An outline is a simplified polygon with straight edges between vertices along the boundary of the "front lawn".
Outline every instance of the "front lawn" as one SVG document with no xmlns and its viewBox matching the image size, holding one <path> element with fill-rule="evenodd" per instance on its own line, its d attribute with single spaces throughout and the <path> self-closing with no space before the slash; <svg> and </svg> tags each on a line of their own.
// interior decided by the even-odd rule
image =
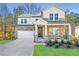
<svg viewBox="0 0 79 59">
<path fill-rule="evenodd" d="M 36 56 L 79 56 L 79 49 L 76 49 L 66 48 L 62 49 L 64 48 L 57 48 L 47 47 L 43 45 L 35 45 L 34 47 L 34 51 L 33 55 Z"/>
<path fill-rule="evenodd" d="M 6 44 L 12 41 L 13 40 L 0 40 L 0 45 Z"/>
</svg>

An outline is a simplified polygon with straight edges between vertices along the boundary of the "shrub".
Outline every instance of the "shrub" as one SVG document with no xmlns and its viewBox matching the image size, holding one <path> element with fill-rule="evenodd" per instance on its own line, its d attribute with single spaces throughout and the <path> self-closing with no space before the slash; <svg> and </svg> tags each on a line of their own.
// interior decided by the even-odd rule
<svg viewBox="0 0 79 59">
<path fill-rule="evenodd" d="M 77 37 L 74 36 L 76 35 L 72 35 L 72 41 L 75 41 L 73 42 L 77 41 Z"/>
<path fill-rule="evenodd" d="M 65 46 L 68 48 L 72 47 L 68 44 Z"/>
<path fill-rule="evenodd" d="M 47 43 L 46 41 L 46 46 L 52 47 L 53 45 L 53 43 L 50 39 Z"/>
<path fill-rule="evenodd" d="M 54 41 L 57 45 L 58 41 L 57 40 Z"/>
<path fill-rule="evenodd" d="M 55 44 L 55 48 L 59 48 L 59 44 Z"/>
<path fill-rule="evenodd" d="M 72 45 L 72 42 L 68 40 L 67 43 L 67 44 Z"/>
<path fill-rule="evenodd" d="M 59 42 L 59 46 L 63 45 L 61 44 L 63 43 Z"/>
<path fill-rule="evenodd" d="M 79 36 L 78 35 L 77 40 L 79 40 Z"/>
<path fill-rule="evenodd" d="M 61 40 L 61 43 L 64 44 L 65 43 L 64 40 Z"/>
<path fill-rule="evenodd" d="M 71 47 L 72 43 L 72 42 L 68 40 L 67 43 L 66 47 L 69 48 Z"/>
<path fill-rule="evenodd" d="M 75 43 L 76 48 L 77 47 L 79 47 L 79 42 L 77 40 Z"/>
<path fill-rule="evenodd" d="M 55 41 L 54 42 L 53 40 L 52 45 L 55 45 Z"/>
</svg>

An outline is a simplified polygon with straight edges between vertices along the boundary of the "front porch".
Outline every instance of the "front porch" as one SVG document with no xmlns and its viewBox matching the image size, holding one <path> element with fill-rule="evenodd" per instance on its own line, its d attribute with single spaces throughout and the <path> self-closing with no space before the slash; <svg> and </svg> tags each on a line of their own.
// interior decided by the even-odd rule
<svg viewBox="0 0 79 59">
<path fill-rule="evenodd" d="M 35 38 L 34 36 L 35 40 L 33 41 L 38 42 L 44 42 L 48 40 L 62 40 L 62 39 L 66 40 L 68 40 L 66 39 L 71 40 L 71 34 L 72 36 L 71 29 L 71 25 L 69 24 L 36 24 L 35 27 Z"/>
</svg>

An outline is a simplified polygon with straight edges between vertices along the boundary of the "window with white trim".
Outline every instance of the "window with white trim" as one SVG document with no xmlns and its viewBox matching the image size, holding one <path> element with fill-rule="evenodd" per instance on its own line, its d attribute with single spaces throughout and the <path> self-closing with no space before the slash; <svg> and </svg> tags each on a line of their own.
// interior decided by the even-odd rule
<svg viewBox="0 0 79 59">
<path fill-rule="evenodd" d="M 49 17 L 50 17 L 50 20 L 53 20 L 53 13 L 51 13 Z"/>
<path fill-rule="evenodd" d="M 21 24 L 23 24 L 23 19 L 21 19 Z"/>
<path fill-rule="evenodd" d="M 59 28 L 52 28 L 51 35 L 59 35 Z"/>
<path fill-rule="evenodd" d="M 58 13 L 55 13 L 55 20 L 58 20 Z"/>
<path fill-rule="evenodd" d="M 50 13 L 49 18 L 50 16 L 50 21 L 54 21 L 58 20 L 58 15 L 59 17 L 58 13 Z"/>
<path fill-rule="evenodd" d="M 24 24 L 28 23 L 27 22 L 27 19 L 24 19 Z"/>
<path fill-rule="evenodd" d="M 27 23 L 27 19 L 21 19 L 21 24 L 26 24 Z"/>
</svg>

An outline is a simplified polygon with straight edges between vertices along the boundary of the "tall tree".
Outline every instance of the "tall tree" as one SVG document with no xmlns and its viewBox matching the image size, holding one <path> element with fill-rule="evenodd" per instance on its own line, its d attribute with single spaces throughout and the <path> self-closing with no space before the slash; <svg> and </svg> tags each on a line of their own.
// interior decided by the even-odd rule
<svg viewBox="0 0 79 59">
<path fill-rule="evenodd" d="M 69 22 L 75 25 L 77 24 L 77 20 L 79 20 L 77 18 L 79 15 L 75 14 L 77 13 L 71 12 L 69 12 L 71 13 L 66 15 Z"/>
<path fill-rule="evenodd" d="M 22 5 L 18 6 L 16 9 L 15 7 L 13 11 L 14 15 L 14 22 L 16 25 L 17 20 L 17 16 L 18 16 L 25 13 L 25 7 Z"/>
<path fill-rule="evenodd" d="M 32 3 L 26 3 L 24 4 L 25 6 L 26 12 L 27 14 L 31 14 L 41 11 L 40 5 L 39 7 L 38 4 Z"/>
<path fill-rule="evenodd" d="M 6 4 L 2 3 L 0 3 L 0 15 L 4 17 L 10 14 L 10 10 L 8 8 Z"/>
<path fill-rule="evenodd" d="M 68 9 L 66 9 L 65 14 L 69 14 L 70 12 L 70 10 Z"/>
<path fill-rule="evenodd" d="M 14 8 L 13 12 L 14 10 L 14 15 L 18 16 L 25 13 L 25 9 L 23 5 L 21 5 L 16 8 Z"/>
<path fill-rule="evenodd" d="M 79 14 L 73 13 L 75 12 L 70 12 L 70 14 L 66 14 L 66 18 L 67 22 L 71 23 L 72 28 L 73 30 L 72 29 L 72 34 L 75 35 L 74 32 L 75 34 L 75 26 L 79 25 L 79 20 L 78 22 L 79 16 Z"/>
<path fill-rule="evenodd" d="M 22 14 L 26 14 L 24 13 L 29 14 L 33 14 L 41 11 L 41 7 L 37 4 L 33 3 L 26 3 L 22 5 L 21 5 L 16 8 L 14 8 L 13 12 L 14 10 L 14 21 L 16 25 L 17 20 L 17 16 L 21 15 Z"/>
<path fill-rule="evenodd" d="M 0 40 L 3 40 L 3 27 L 2 16 L 0 16 Z"/>
</svg>

